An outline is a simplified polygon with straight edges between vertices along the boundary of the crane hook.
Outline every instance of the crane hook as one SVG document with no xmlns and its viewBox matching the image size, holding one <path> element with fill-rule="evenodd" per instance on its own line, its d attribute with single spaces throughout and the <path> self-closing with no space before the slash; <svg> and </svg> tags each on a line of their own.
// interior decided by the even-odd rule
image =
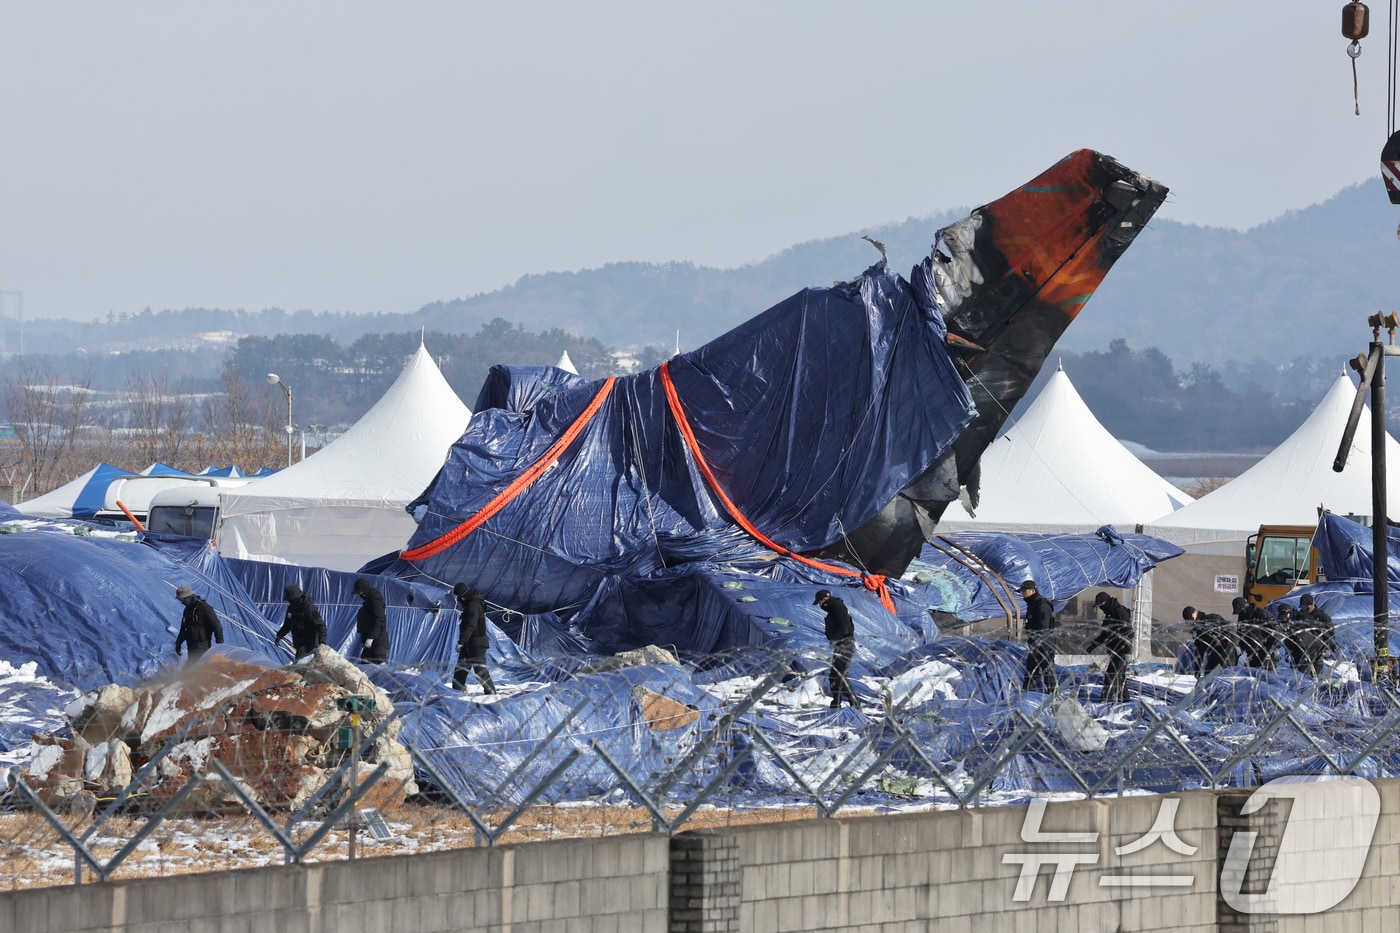
<svg viewBox="0 0 1400 933">
<path fill-rule="evenodd" d="M 1356 61 L 1361 53 L 1360 39 L 1365 38 L 1369 33 L 1369 10 L 1364 2 L 1349 2 L 1344 5 L 1342 12 L 1342 33 L 1344 37 L 1352 40 L 1346 51 L 1351 60 L 1353 72 L 1353 84 L 1355 112 L 1359 117 L 1359 92 Z"/>
</svg>

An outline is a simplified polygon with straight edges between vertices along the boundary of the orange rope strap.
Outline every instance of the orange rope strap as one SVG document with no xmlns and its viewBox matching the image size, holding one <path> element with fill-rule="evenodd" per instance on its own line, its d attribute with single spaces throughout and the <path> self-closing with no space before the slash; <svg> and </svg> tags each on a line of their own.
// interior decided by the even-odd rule
<svg viewBox="0 0 1400 933">
<path fill-rule="evenodd" d="M 669 407 L 696 462 L 711 489 L 737 524 L 755 539 L 767 547 L 784 556 L 790 557 L 808 566 L 845 576 L 860 576 L 865 587 L 878 595 L 883 606 L 893 614 L 896 610 L 884 575 L 868 574 L 852 569 L 819 561 L 793 552 L 771 540 L 752 524 L 729 498 L 703 456 L 697 439 L 685 415 L 677 392 L 669 373 L 669 363 L 662 363 L 659 370 Z"/>
<path fill-rule="evenodd" d="M 552 466 L 583 430 L 599 410 L 615 385 L 618 377 L 608 377 L 589 405 L 540 459 L 534 463 L 474 515 L 445 534 L 427 543 L 402 553 L 401 559 L 411 561 L 420 560 L 434 555 L 462 540 L 500 511 Z"/>
</svg>

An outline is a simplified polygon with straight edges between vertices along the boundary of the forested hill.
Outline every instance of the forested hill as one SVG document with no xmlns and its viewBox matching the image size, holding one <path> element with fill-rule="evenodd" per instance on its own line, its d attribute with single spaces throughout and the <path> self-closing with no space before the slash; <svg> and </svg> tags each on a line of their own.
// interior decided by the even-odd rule
<svg viewBox="0 0 1400 933">
<path fill-rule="evenodd" d="M 1153 220 L 1114 268 L 1059 344 L 1063 351 L 1101 350 L 1120 337 L 1135 349 L 1157 348 L 1184 370 L 1199 362 L 1218 370 L 1225 385 L 1242 387 L 1250 382 L 1283 394 L 1309 395 L 1316 386 L 1298 386 L 1296 364 L 1323 360 L 1332 373 L 1369 343 L 1368 314 L 1400 308 L 1396 271 L 1400 268 L 1399 209 L 1389 204 L 1380 181 L 1344 189 L 1332 199 L 1242 232 Z M 803 287 L 854 277 L 879 257 L 860 232 L 887 243 L 892 268 L 905 272 L 926 255 L 938 227 L 967 213 L 958 211 L 794 246 L 773 257 L 739 269 L 715 270 L 687 265 L 618 264 L 591 271 L 528 276 L 505 290 L 425 307 L 421 313 L 430 326 L 444 327 L 448 320 L 484 321 L 497 316 L 532 328 L 555 327 L 596 336 L 608 345 L 651 344 L 671 347 L 679 330 L 682 349 L 697 346 Z"/>
<path fill-rule="evenodd" d="M 1400 250 L 1395 231 L 1400 211 L 1388 204 L 1379 181 L 1345 189 L 1327 201 L 1240 233 L 1155 219 L 1122 258 L 1054 351 L 1047 372 L 1059 358 L 1091 408 L 1114 434 L 1159 449 L 1255 450 L 1271 446 L 1287 435 L 1370 338 L 1366 315 L 1400 307 L 1392 292 Z M 119 388 L 127 371 L 162 372 L 210 381 L 227 362 L 259 372 L 300 372 L 304 381 L 354 370 L 358 399 L 374 396 L 375 386 L 398 372 L 384 349 L 416 346 L 420 333 L 439 335 L 428 346 L 446 362 L 448 376 L 468 404 L 491 362 L 548 362 L 568 348 L 586 376 L 609 364 L 605 348 L 631 348 L 643 364 L 663 358 L 675 348 L 692 349 L 802 288 L 852 278 L 879 258 L 861 232 L 887 243 L 892 268 L 906 271 L 925 255 L 938 227 L 967 213 L 962 209 L 801 244 L 739 269 L 710 269 L 682 262 L 667 264 L 619 263 L 591 270 L 530 275 L 497 292 L 441 301 L 401 313 L 358 315 L 307 311 L 191 309 L 114 314 L 98 322 L 0 320 L 0 354 L 49 358 L 62 374 L 92 374 L 95 385 Z M 325 419 L 348 416 L 357 403 L 347 400 Z"/>
<path fill-rule="evenodd" d="M 1202 362 L 1218 370 L 1226 385 L 1241 386 L 1251 381 L 1286 394 L 1295 381 L 1286 368 L 1300 358 L 1340 364 L 1364 349 L 1369 338 L 1366 315 L 1400 307 L 1395 287 L 1400 248 L 1395 236 L 1400 210 L 1387 203 L 1380 181 L 1347 188 L 1331 199 L 1243 232 L 1154 220 L 1122 258 L 1061 342 L 1061 350 L 1079 352 L 1104 348 L 1120 337 L 1135 349 L 1156 347 L 1183 369 Z M 616 263 L 599 269 L 530 275 L 496 292 L 442 301 L 396 314 L 358 315 L 306 312 L 194 309 L 114 315 L 95 323 L 26 321 L 22 340 L 27 352 L 66 352 L 77 347 L 96 353 L 178 345 L 202 334 L 225 332 L 230 342 L 241 335 L 324 334 L 347 344 L 366 334 L 426 329 L 449 333 L 470 333 L 498 318 L 536 332 L 558 329 L 614 347 L 652 346 L 694 348 L 801 288 L 854 277 L 879 257 L 859 236 L 863 232 L 888 244 L 892 268 L 906 271 L 925 254 L 937 228 L 967 212 L 959 210 L 791 247 L 767 259 L 736 269 L 710 269 L 682 262 L 668 264 Z M 15 353 L 21 339 L 14 321 L 7 321 L 0 349 Z"/>
</svg>

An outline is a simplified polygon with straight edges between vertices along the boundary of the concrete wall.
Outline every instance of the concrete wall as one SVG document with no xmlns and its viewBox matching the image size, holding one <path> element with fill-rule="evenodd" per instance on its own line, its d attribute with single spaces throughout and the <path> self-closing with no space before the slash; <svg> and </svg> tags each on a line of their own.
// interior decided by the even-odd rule
<svg viewBox="0 0 1400 933">
<path fill-rule="evenodd" d="M 357 933 L 486 930 L 502 933 L 647 933 L 723 931 L 938 931 L 1002 933 L 1157 930 L 1304 933 L 1321 929 L 1391 930 L 1400 906 L 1400 780 L 1378 781 L 1381 811 L 1360 882 L 1347 898 L 1324 914 L 1280 916 L 1232 911 L 1221 896 L 1221 870 L 1233 833 L 1254 832 L 1254 846 L 1241 891 L 1266 891 L 1285 833 L 1328 851 L 1335 819 L 1301 820 L 1281 801 L 1244 814 L 1249 790 L 1054 802 L 1040 810 L 1024 806 L 770 824 L 681 834 L 568 841 L 0 893 L 0 930 L 21 933 L 174 933 Z M 1064 889 L 1053 886 L 1059 870 Z"/>
<path fill-rule="evenodd" d="M 1027 807 L 991 808 L 874 819 L 809 822 L 780 833 L 768 828 L 736 829 L 742 855 L 743 929 L 755 931 L 910 931 L 935 929 L 952 933 L 1105 930 L 1215 930 L 1215 797 L 1211 794 L 1182 795 L 1174 823 L 1179 839 L 1197 849 L 1193 856 L 1177 855 L 1158 842 L 1137 853 L 1120 856 L 1113 849 L 1143 836 L 1153 826 L 1161 797 L 1054 803 L 1046 809 L 1040 832 L 1095 834 L 1093 842 L 1022 842 Z M 1054 901 L 1049 886 L 1056 866 L 1043 865 L 1026 900 L 1016 900 L 1022 864 L 1005 858 L 1066 854 L 1084 860 L 1068 864 L 1067 889 Z M 1111 888 L 1099 886 L 1102 875 L 1128 873 L 1190 877 L 1190 887 Z"/>
<path fill-rule="evenodd" d="M 0 931 L 23 933 L 347 933 L 442 933 L 463 930 L 510 931 L 514 933 L 664 933 L 667 929 L 670 840 L 660 836 L 633 836 L 366 859 L 302 866 L 290 866 L 0 893 Z"/>
<path fill-rule="evenodd" d="M 1392 931 L 1400 927 L 1400 779 L 1374 781 L 1380 792 L 1380 815 L 1360 879 L 1352 893 L 1337 906 L 1319 914 L 1279 916 L 1277 928 L 1280 933 L 1318 933 L 1337 930 L 1360 931 Z M 1325 849 L 1335 838 L 1334 830 L 1325 818 L 1297 823 L 1296 814 L 1290 818 L 1289 833 L 1297 831 L 1318 842 Z M 1228 927 L 1222 923 L 1222 929 L 1244 932 L 1243 926 Z"/>
</svg>

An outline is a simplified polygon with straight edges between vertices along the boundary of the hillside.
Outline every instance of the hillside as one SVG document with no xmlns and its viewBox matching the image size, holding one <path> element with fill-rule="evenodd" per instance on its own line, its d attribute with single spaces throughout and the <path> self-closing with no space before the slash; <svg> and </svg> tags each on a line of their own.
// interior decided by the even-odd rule
<svg viewBox="0 0 1400 933">
<path fill-rule="evenodd" d="M 1347 188 L 1329 200 L 1243 232 L 1155 220 L 1124 256 L 1060 344 L 1065 351 L 1102 349 L 1121 337 L 1136 349 L 1157 347 L 1184 369 L 1201 362 L 1219 369 L 1227 384 L 1236 384 L 1252 369 L 1257 376 L 1301 357 L 1341 362 L 1366 348 L 1366 315 L 1397 306 L 1391 290 L 1400 250 L 1394 228 L 1400 217 L 1376 183 Z M 861 232 L 887 243 L 893 268 L 906 270 L 924 254 L 938 226 L 966 213 L 959 210 L 795 245 L 772 257 L 735 269 L 712 269 L 681 262 L 667 264 L 619 263 L 589 270 L 534 274 L 496 292 L 443 300 L 403 314 L 356 315 L 305 311 L 192 309 L 112 316 L 101 322 L 28 321 L 21 335 L 14 321 L 5 322 L 3 350 L 61 354 L 80 346 L 90 354 L 141 349 L 228 346 L 240 335 L 323 334 L 346 344 L 365 334 L 426 329 L 467 334 L 498 318 L 537 332 L 558 329 L 615 347 L 674 347 L 678 332 L 682 349 L 696 347 L 802 287 L 854 276 L 878 258 Z"/>
<path fill-rule="evenodd" d="M 304 311 L 191 309 L 112 315 L 100 322 L 0 320 L 0 355 L 38 360 L 59 378 L 111 392 L 128 386 L 132 373 L 161 374 L 196 391 L 215 391 L 225 366 L 256 377 L 269 370 L 285 374 L 314 407 L 303 415 L 325 424 L 351 421 L 384 389 L 424 330 L 453 388 L 470 404 L 492 362 L 553 362 L 567 348 L 586 376 L 611 372 L 607 348 L 631 349 L 638 365 L 650 365 L 675 348 L 692 349 L 803 287 L 853 277 L 879 257 L 856 231 L 847 236 L 801 243 L 759 262 L 730 270 L 683 264 L 616 263 L 598 269 L 530 275 L 493 293 L 437 302 L 414 311 L 369 315 Z M 1377 183 L 1346 188 L 1330 200 L 1242 232 L 1156 221 L 1136 240 L 1056 348 L 1051 361 L 1061 361 L 1090 407 L 1115 435 L 1163 450 L 1264 450 L 1288 435 L 1370 338 L 1366 315 L 1395 307 L 1388 294 L 1397 253 L 1394 212 Z M 887 244 L 892 267 L 906 270 L 924 256 L 938 227 L 967 213 L 957 209 L 934 217 L 912 218 L 867 232 Z M 6 380 L 23 367 L 0 360 Z M 358 373 L 351 386 L 342 385 L 345 372 Z"/>
<path fill-rule="evenodd" d="M 1379 182 L 1347 188 L 1323 204 L 1288 213 L 1268 223 L 1242 232 L 1155 220 L 1134 243 L 1061 342 L 1061 350 L 1080 352 L 1105 348 L 1118 337 L 1136 349 L 1157 347 L 1184 369 L 1197 362 L 1215 367 L 1230 386 L 1254 379 L 1269 388 L 1269 373 L 1300 358 L 1332 360 L 1329 373 L 1364 349 L 1371 336 L 1364 320 L 1373 312 L 1398 306 L 1392 290 L 1400 249 L 1395 236 L 1400 214 L 1387 202 Z M 445 329 L 452 320 L 479 324 L 498 316 L 536 329 L 558 327 L 618 346 L 645 344 L 670 347 L 678 330 L 682 348 L 694 347 L 800 288 L 854 276 L 879 257 L 860 236 L 862 232 L 888 244 L 892 267 L 905 271 L 923 256 L 939 226 L 965 213 L 958 211 L 794 246 L 773 257 L 736 269 L 716 270 L 680 263 L 667 265 L 617 264 L 594 270 L 528 276 L 498 292 L 431 305 L 420 311 L 427 326 Z"/>
</svg>

